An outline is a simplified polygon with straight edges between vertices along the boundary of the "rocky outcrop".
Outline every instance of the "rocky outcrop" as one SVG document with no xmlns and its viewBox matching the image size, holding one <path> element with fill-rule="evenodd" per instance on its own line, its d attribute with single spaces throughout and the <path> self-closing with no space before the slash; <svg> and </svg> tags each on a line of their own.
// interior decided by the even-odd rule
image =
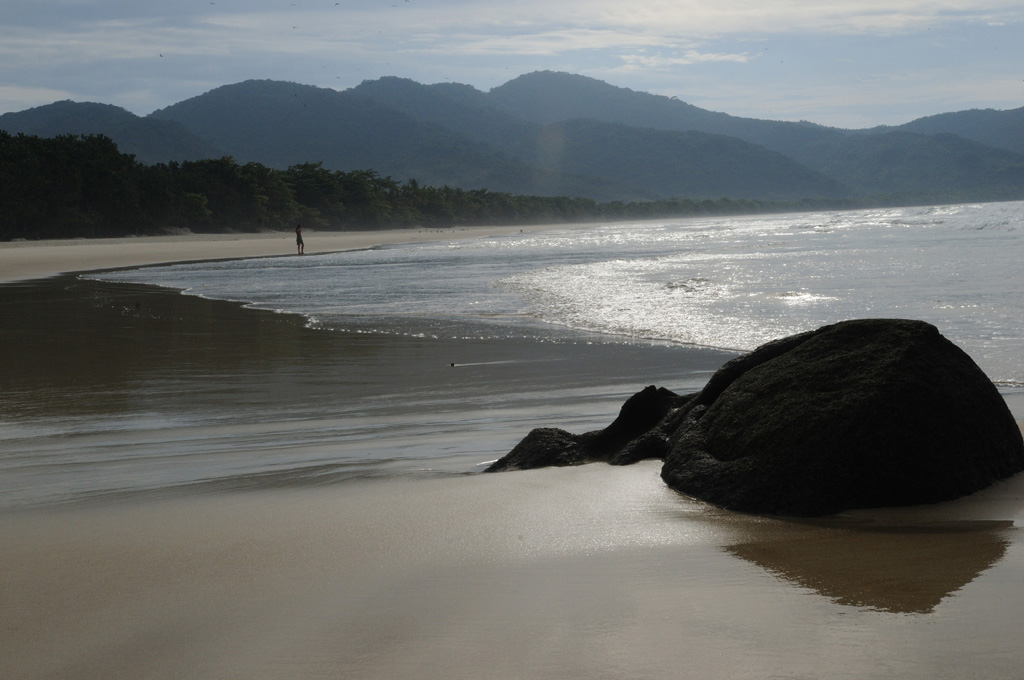
<svg viewBox="0 0 1024 680">
<path fill-rule="evenodd" d="M 508 454 L 487 468 L 487 472 L 529 469 L 552 466 L 568 466 L 600 461 L 615 464 L 634 462 L 640 458 L 630 458 L 630 452 L 637 448 L 634 443 L 660 424 L 671 411 L 686 403 L 689 398 L 680 396 L 666 389 L 650 386 L 626 400 L 614 422 L 603 430 L 578 435 L 556 428 L 539 428 L 532 431 Z M 665 448 L 656 452 L 646 452 L 640 457 L 647 458 L 654 457 L 663 458 L 667 452 Z"/>
<path fill-rule="evenodd" d="M 829 514 L 852 508 L 910 505 L 950 500 L 971 493 L 1024 469 L 1024 441 L 1000 393 L 970 357 L 942 336 L 934 326 L 917 320 L 868 319 L 844 322 L 772 342 L 725 364 L 699 393 L 682 397 L 650 386 L 627 402 L 619 416 L 607 429 L 578 436 L 552 429 L 534 431 L 490 471 L 601 461 L 621 464 L 652 457 L 664 459 L 662 478 L 673 489 L 723 507 L 748 512 L 807 516 Z"/>
</svg>

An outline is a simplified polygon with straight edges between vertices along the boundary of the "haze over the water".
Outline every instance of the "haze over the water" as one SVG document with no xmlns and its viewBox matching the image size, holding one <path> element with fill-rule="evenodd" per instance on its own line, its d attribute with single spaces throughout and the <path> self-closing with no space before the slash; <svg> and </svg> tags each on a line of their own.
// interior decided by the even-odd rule
<svg viewBox="0 0 1024 680">
<path fill-rule="evenodd" d="M 522 74 L 543 69 L 577 73 L 636 90 L 671 96 L 701 107 L 740 116 L 784 120 L 804 120 L 846 128 L 903 123 L 923 116 L 974 108 L 1010 109 L 1024 105 L 1024 8 L 1017 0 L 965 0 L 955 3 L 913 0 L 812 3 L 787 0 L 725 0 L 717 3 L 598 0 L 519 1 L 505 4 L 468 0 L 196 0 L 175 3 L 117 0 L 5 0 L 0 15 L 0 114 L 67 99 L 115 104 L 142 115 L 225 84 L 259 77 L 347 90 L 364 80 L 393 75 L 428 83 L 454 81 L 487 90 Z"/>
</svg>

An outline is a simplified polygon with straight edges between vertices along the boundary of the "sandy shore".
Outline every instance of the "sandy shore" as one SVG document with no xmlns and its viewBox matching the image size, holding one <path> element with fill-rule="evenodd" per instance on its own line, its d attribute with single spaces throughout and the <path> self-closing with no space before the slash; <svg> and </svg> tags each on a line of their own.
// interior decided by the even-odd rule
<svg viewBox="0 0 1024 680">
<path fill-rule="evenodd" d="M 597 466 L 467 478 L 383 481 L 307 490 L 204 496 L 138 504 L 0 517 L 0 594 L 0 676 L 14 678 L 180 678 L 296 679 L 311 678 L 538 678 L 590 680 L 608 678 L 1010 678 L 1019 674 L 1020 540 L 1011 518 L 1020 518 L 1021 484 L 1004 485 L 962 509 L 949 505 L 916 515 L 863 514 L 819 524 L 749 517 L 720 511 L 673 494 L 659 482 L 656 463 L 621 469 Z"/>
<path fill-rule="evenodd" d="M 255 234 L 193 234 L 173 236 L 150 236 L 131 238 L 0 242 L 0 283 L 51 276 L 66 272 L 139 266 L 172 262 L 278 256 L 296 253 L 295 238 L 292 233 L 275 232 Z M 517 233 L 521 231 L 576 227 L 583 225 L 553 227 L 536 226 L 524 227 L 468 227 L 448 229 L 403 229 L 339 232 L 319 232 L 303 229 L 306 254 L 369 248 L 374 246 Z"/>
<path fill-rule="evenodd" d="M 591 344 L 435 341 L 315 332 L 291 317 L 151 289 L 58 278 L 0 287 L 0 399 L 0 678 L 148 679 L 461 678 L 527 679 L 716 678 L 1017 678 L 1023 661 L 1017 631 L 1022 606 L 1024 479 L 1019 477 L 954 503 L 916 508 L 857 512 L 813 522 L 732 514 L 673 493 L 660 481 L 656 462 L 618 469 L 602 465 L 489 475 L 449 467 L 381 479 L 352 476 L 335 462 L 341 452 L 371 447 L 400 459 L 425 447 L 485 458 L 508 449 L 532 425 L 551 424 L 579 431 L 606 424 L 628 392 L 652 382 L 678 389 L 697 386 L 727 355 L 704 350 Z M 293 251 L 291 234 L 259 237 L 6 245 L 0 249 L 0 271 L 6 280 L 42 278 L 64 271 L 219 257 L 276 255 Z M 485 235 L 492 229 L 453 234 L 409 231 L 307 236 L 309 253 L 421 239 Z"/>
</svg>

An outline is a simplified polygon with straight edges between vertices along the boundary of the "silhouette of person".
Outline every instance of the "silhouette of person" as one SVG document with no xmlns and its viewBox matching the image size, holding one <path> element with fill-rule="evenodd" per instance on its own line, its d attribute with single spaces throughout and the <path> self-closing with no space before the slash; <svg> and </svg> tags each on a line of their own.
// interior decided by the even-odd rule
<svg viewBox="0 0 1024 680">
<path fill-rule="evenodd" d="M 304 242 L 302 236 L 301 229 L 301 225 L 297 225 L 295 229 L 296 238 L 296 242 L 298 254 L 304 254 Z"/>
</svg>

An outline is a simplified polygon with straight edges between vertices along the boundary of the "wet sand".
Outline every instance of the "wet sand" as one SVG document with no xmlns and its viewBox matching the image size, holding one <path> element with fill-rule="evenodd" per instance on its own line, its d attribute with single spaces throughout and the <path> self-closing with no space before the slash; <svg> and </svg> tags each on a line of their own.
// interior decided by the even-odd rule
<svg viewBox="0 0 1024 680">
<path fill-rule="evenodd" d="M 11 451 L 0 463 L 0 509 L 196 489 L 222 489 L 329 483 L 357 477 L 403 474 L 471 474 L 509 450 L 532 427 L 547 424 L 583 431 L 607 426 L 627 397 L 655 381 L 683 390 L 698 389 L 729 353 L 601 342 L 594 338 L 555 333 L 548 341 L 444 339 L 320 331 L 307 328 L 304 319 L 144 286 L 96 282 L 67 276 L 0 287 L 0 311 L 8 321 L 0 332 L 0 353 L 12 359 L 0 366 L 4 403 L 0 447 Z"/>
<path fill-rule="evenodd" d="M 60 273 L 188 261 L 278 256 L 296 254 L 295 235 L 290 232 L 266 232 L 230 234 L 196 234 L 118 238 L 0 242 L 0 283 L 53 276 Z M 381 245 L 479 237 L 550 228 L 542 226 L 510 227 L 464 227 L 444 229 L 405 229 L 327 232 L 319 232 L 303 229 L 306 254 L 310 254 L 367 248 Z M 559 226 L 558 229 L 585 228 L 585 224 Z"/>
<path fill-rule="evenodd" d="M 1021 483 L 1004 485 L 995 493 L 1014 498 L 1009 514 L 987 511 L 965 519 L 875 517 L 867 513 L 823 523 L 803 523 L 730 514 L 678 496 L 661 485 L 654 463 L 619 469 L 600 466 L 457 478 L 358 482 L 331 487 L 183 497 L 135 504 L 14 515 L 1 518 L 3 618 L 0 627 L 0 674 L 14 678 L 765 678 L 916 678 L 1015 677 L 1019 671 L 1020 545 L 1011 517 L 1020 518 Z"/>
<path fill-rule="evenodd" d="M 1024 480 L 1019 477 L 957 502 L 918 508 L 856 512 L 815 521 L 794 521 L 725 512 L 670 492 L 651 463 L 480 475 L 475 464 L 507 450 L 530 427 L 547 423 L 579 431 L 605 425 L 628 393 L 653 382 L 681 391 L 698 386 L 728 354 L 682 348 L 625 346 L 588 342 L 455 342 L 357 337 L 311 331 L 297 319 L 145 288 L 57 279 L 2 287 L 0 454 L 0 678 L 912 678 L 1017 677 L 1024 656 L 1017 640 L 1024 558 L 1016 522 L 1024 518 Z M 395 470 L 332 468 L 338 452 L 374 446 L 396 452 Z M 401 459 L 433 448 L 440 453 L 428 469 L 409 472 Z"/>
</svg>

